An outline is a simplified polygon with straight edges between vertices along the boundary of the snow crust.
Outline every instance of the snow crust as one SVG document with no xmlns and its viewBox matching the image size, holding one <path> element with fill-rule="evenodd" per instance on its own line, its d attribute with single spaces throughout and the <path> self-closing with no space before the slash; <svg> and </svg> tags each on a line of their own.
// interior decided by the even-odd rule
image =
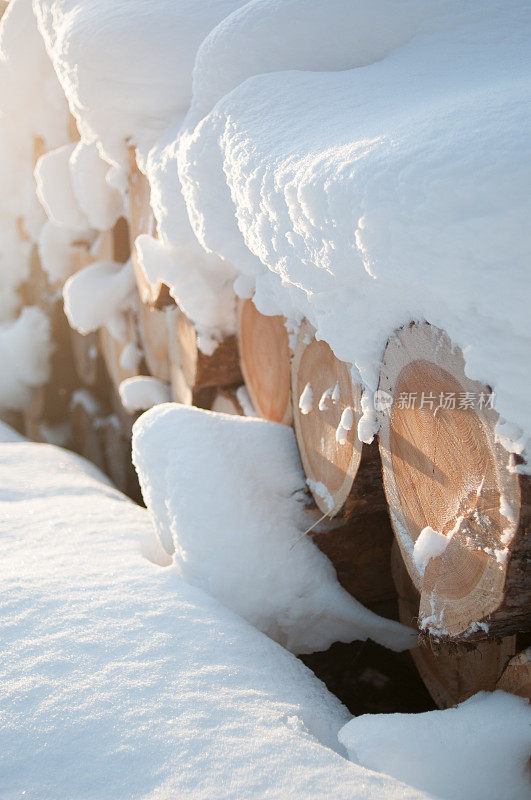
<svg viewBox="0 0 531 800">
<path fill-rule="evenodd" d="M 530 340 L 527 283 L 530 156 L 528 91 L 530 83 L 528 48 L 531 25 L 530 5 L 522 0 L 475 2 L 426 3 L 403 24 L 401 3 L 388 4 L 384 30 L 403 28 L 403 35 L 379 46 L 368 36 L 361 60 L 346 70 L 340 55 L 326 67 L 342 71 L 300 71 L 321 69 L 316 56 L 285 65 L 293 70 L 254 76 L 244 38 L 231 38 L 231 52 L 216 48 L 217 30 L 203 62 L 198 56 L 194 81 L 202 114 L 210 108 L 205 85 L 224 86 L 212 92 L 212 103 L 227 91 L 205 117 L 181 132 L 178 152 L 179 172 L 192 226 L 201 242 L 255 282 L 255 304 L 266 313 L 280 313 L 296 319 L 306 315 L 341 360 L 351 362 L 369 393 L 359 438 L 366 441 L 378 428 L 371 402 L 386 341 L 395 329 L 414 320 L 426 320 L 443 329 L 464 352 L 469 376 L 494 386 L 496 409 L 512 426 L 504 429 L 505 445 L 520 451 L 522 432 L 530 431 L 528 373 L 523 369 Z M 335 44 L 336 9 L 352 5 L 335 4 L 320 26 L 320 42 Z M 271 25 L 288 3 L 256 3 L 245 7 L 247 15 L 270 13 Z M 294 29 L 287 52 L 295 51 L 307 23 Z M 371 19 L 370 3 L 354 4 L 364 18 Z M 245 55 L 241 61 L 234 54 L 238 40 Z M 230 18 L 226 28 L 237 37 Z M 283 69 L 280 57 L 274 69 Z"/>
<path fill-rule="evenodd" d="M 151 513 L 164 548 L 172 554 L 177 571 L 186 580 L 202 588 L 294 653 L 322 651 L 334 642 L 369 638 L 399 651 L 416 644 L 413 630 L 368 611 L 340 587 L 331 564 L 304 532 L 314 523 L 305 510 L 302 492 L 305 483 L 292 428 L 263 420 L 209 412 L 191 407 L 169 404 L 157 406 L 138 419 L 133 428 L 133 459 L 139 475 L 144 500 Z"/>
<path fill-rule="evenodd" d="M 300 661 L 197 588 L 185 584 L 172 569 L 164 569 L 147 512 L 124 498 L 91 464 L 54 446 L 12 442 L 0 445 L 0 514 L 5 523 L 2 529 L 3 577 L 0 587 L 0 634 L 2 641 L 0 715 L 0 795 L 4 798 L 94 798 L 179 800 L 272 800 L 279 797 L 307 800 L 330 798 L 365 800 L 420 800 L 428 795 L 343 759 L 336 732 L 350 719 L 347 711 Z"/>
<path fill-rule="evenodd" d="M 498 691 L 492 694 L 481 692 L 454 708 L 418 714 L 366 715 L 351 720 L 339 734 L 340 741 L 344 744 L 353 760 L 373 769 L 380 770 L 444 800 L 520 800 L 529 796 L 530 784 L 528 761 L 531 744 L 531 710 L 526 699 Z"/>
<path fill-rule="evenodd" d="M 152 180 L 151 202 L 156 217 L 158 238 L 140 237 L 138 244 L 140 261 L 150 281 L 156 284 L 161 280 L 170 285 L 173 296 L 198 327 L 198 345 L 206 352 L 213 352 L 220 337 L 235 331 L 235 312 L 232 288 L 233 271 L 227 266 L 221 270 L 219 257 L 204 252 L 191 228 L 182 196 L 173 153 L 173 141 L 190 104 L 192 89 L 192 69 L 197 49 L 210 30 L 232 11 L 242 5 L 245 0 L 156 0 L 147 5 L 141 0 L 109 3 L 105 0 L 81 3 L 77 0 L 35 0 L 34 8 L 48 51 L 78 124 L 85 145 L 94 145 L 115 171 L 106 179 L 124 191 L 128 161 L 127 146 L 136 145 L 142 167 Z M 171 217 L 167 213 L 168 196 L 161 200 L 154 174 L 172 172 Z M 89 199 L 90 207 L 96 208 L 94 201 Z M 228 268 L 231 274 L 228 281 L 225 272 Z"/>
</svg>

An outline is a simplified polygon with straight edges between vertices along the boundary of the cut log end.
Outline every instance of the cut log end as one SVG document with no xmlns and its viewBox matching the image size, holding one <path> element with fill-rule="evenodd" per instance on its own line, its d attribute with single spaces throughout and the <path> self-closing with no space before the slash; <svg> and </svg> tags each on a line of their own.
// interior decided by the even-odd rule
<svg viewBox="0 0 531 800">
<path fill-rule="evenodd" d="M 257 310 L 251 299 L 240 302 L 239 315 L 239 331 L 238 340 L 241 370 L 248 391 L 257 414 L 262 418 L 288 425 L 292 423 L 292 415 L 290 393 L 290 353 L 288 336 L 283 316 L 265 316 Z"/>
<path fill-rule="evenodd" d="M 479 691 L 493 691 L 499 687 L 500 677 L 516 650 L 516 636 L 510 636 L 501 640 L 474 644 L 434 643 L 420 636 L 418 647 L 410 652 L 420 676 L 436 704 L 441 708 L 448 708 L 456 705 Z M 391 557 L 392 573 L 398 595 L 399 619 L 404 624 L 416 628 L 418 625 L 420 597 L 405 567 L 399 548 L 395 542 Z"/>
<path fill-rule="evenodd" d="M 411 579 L 421 595 L 419 611 L 420 627 L 433 639 L 461 639 L 478 640 L 507 635 L 530 628 L 531 586 L 525 570 L 529 544 L 524 540 L 529 505 L 522 501 L 521 483 L 510 454 L 497 442 L 494 432 L 498 417 L 492 406 L 492 394 L 486 386 L 466 378 L 463 355 L 442 332 L 425 323 L 404 328 L 391 339 L 385 352 L 379 388 L 393 397 L 390 409 L 381 415 L 380 444 L 386 493 L 396 537 Z"/>
<path fill-rule="evenodd" d="M 357 435 L 357 423 L 361 415 L 361 387 L 352 381 L 349 365 L 338 360 L 325 342 L 316 340 L 312 326 L 305 320 L 300 330 L 292 363 L 292 395 L 295 432 L 303 466 L 308 480 L 308 484 L 318 506 L 324 514 L 335 516 L 343 506 L 349 494 L 360 463 L 362 446 Z"/>
<path fill-rule="evenodd" d="M 520 653 L 510 660 L 497 683 L 496 688 L 516 695 L 524 697 L 531 701 L 531 648 L 527 648 L 526 650 Z"/>
<path fill-rule="evenodd" d="M 199 396 L 204 390 L 241 384 L 242 380 L 240 371 L 236 337 L 230 336 L 220 342 L 211 355 L 206 355 L 199 350 L 196 331 L 192 323 L 181 310 L 177 309 L 168 317 L 169 333 L 169 347 L 172 394 L 173 400 L 185 404 L 198 404 Z"/>
</svg>

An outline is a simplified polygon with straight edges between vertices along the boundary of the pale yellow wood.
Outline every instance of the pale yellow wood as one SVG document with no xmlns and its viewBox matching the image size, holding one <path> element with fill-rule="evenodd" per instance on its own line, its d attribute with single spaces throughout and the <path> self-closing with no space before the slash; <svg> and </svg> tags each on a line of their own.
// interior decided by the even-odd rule
<svg viewBox="0 0 531 800">
<path fill-rule="evenodd" d="M 139 296 L 142 303 L 151 306 L 156 305 L 163 291 L 163 287 L 161 282 L 154 284 L 149 281 L 142 266 L 139 261 L 135 245 L 136 238 L 142 234 L 153 234 L 155 225 L 154 217 L 150 203 L 150 186 L 147 178 L 138 167 L 135 148 L 129 147 L 130 167 L 129 190 L 129 215 L 130 247 Z"/>
<path fill-rule="evenodd" d="M 147 366 L 151 375 L 165 382 L 170 382 L 171 377 L 169 345 L 170 332 L 168 322 L 168 310 L 151 308 L 143 303 L 139 303 L 138 312 L 138 323 L 140 338 Z"/>
<path fill-rule="evenodd" d="M 493 691 L 499 687 L 498 682 L 507 663 L 515 653 L 516 645 L 516 636 L 508 636 L 499 641 L 481 642 L 471 649 L 459 648 L 451 644 L 441 644 L 434 648 L 429 641 L 410 651 L 416 667 L 431 696 L 440 708 L 446 708 L 458 704 L 479 691 Z M 399 618 L 402 623 L 417 629 L 420 597 L 411 580 L 403 563 L 399 548 L 395 543 L 392 555 L 392 572 L 398 595 Z"/>
<path fill-rule="evenodd" d="M 98 334 L 94 332 L 84 335 L 73 329 L 70 329 L 70 339 L 72 354 L 77 375 L 86 386 L 95 386 L 98 375 Z"/>
<path fill-rule="evenodd" d="M 238 342 L 242 374 L 254 407 L 260 417 L 284 424 L 292 424 L 292 413 L 290 391 L 290 357 L 289 342 L 284 317 L 278 316 L 265 316 L 257 310 L 252 300 L 248 299 L 239 303 L 239 329 Z"/>
<path fill-rule="evenodd" d="M 138 368 L 133 370 L 124 367 L 120 362 L 125 347 L 132 343 L 136 345 L 136 325 L 134 313 L 129 311 L 126 315 L 126 335 L 123 341 L 116 339 L 109 330 L 105 327 L 100 328 L 98 332 L 99 347 L 112 384 L 117 392 L 122 381 L 128 378 L 133 377 L 139 374 Z"/>
<path fill-rule="evenodd" d="M 497 684 L 496 688 L 504 691 L 524 697 L 531 701 L 531 647 L 511 659 L 500 678 Z"/>
<path fill-rule="evenodd" d="M 332 516 L 338 513 L 348 497 L 361 460 L 362 445 L 357 435 L 357 424 L 361 415 L 361 386 L 352 382 L 350 365 L 338 360 L 325 342 L 316 340 L 312 326 L 305 320 L 300 329 L 292 362 L 291 377 L 294 427 L 302 463 L 314 498 L 321 511 Z M 344 432 L 345 443 L 337 442 L 337 432 L 345 409 L 352 409 L 352 424 L 350 430 Z M 308 413 L 302 413 L 300 406 L 302 396 L 305 391 L 313 395 L 312 409 Z M 336 399 L 324 397 L 325 393 L 332 396 L 335 390 Z"/>
<path fill-rule="evenodd" d="M 169 343 L 172 396 L 174 401 L 188 404 L 193 401 L 201 390 L 233 385 L 241 383 L 241 377 L 236 339 L 233 335 L 221 341 L 211 355 L 206 355 L 199 350 L 196 331 L 192 323 L 180 309 L 174 308 L 168 311 Z"/>
<path fill-rule="evenodd" d="M 380 412 L 380 444 L 385 488 L 395 533 L 407 570 L 421 596 L 419 614 L 425 628 L 436 635 L 449 638 L 470 635 L 488 635 L 488 630 L 475 626 L 497 610 L 503 600 L 508 562 L 499 564 L 500 555 L 516 532 L 520 508 L 520 491 L 518 477 L 511 468 L 512 458 L 496 440 L 494 432 L 498 417 L 488 402 L 489 388 L 466 377 L 463 356 L 443 332 L 427 324 L 406 326 L 390 339 L 384 355 L 379 388 L 394 398 L 391 407 Z M 448 536 L 449 542 L 443 554 L 429 560 L 423 576 L 413 560 L 413 546 L 421 531 L 428 526 Z M 465 397 L 473 398 L 473 407 L 459 407 Z M 454 396 L 455 409 L 449 399 Z"/>
</svg>

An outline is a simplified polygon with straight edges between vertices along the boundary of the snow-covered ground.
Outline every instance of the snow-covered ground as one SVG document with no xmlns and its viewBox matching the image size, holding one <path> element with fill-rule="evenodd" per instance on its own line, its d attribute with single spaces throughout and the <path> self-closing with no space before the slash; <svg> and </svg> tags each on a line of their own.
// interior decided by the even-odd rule
<svg viewBox="0 0 531 800">
<path fill-rule="evenodd" d="M 434 796 L 447 800 L 521 798 L 526 790 L 524 772 L 529 746 L 529 710 L 524 700 L 499 693 L 474 699 L 455 711 L 412 716 L 362 717 L 355 720 L 300 661 L 201 589 L 184 582 L 158 543 L 147 512 L 123 497 L 90 463 L 54 446 L 29 443 L 3 426 L 0 435 L 0 518 L 2 522 L 2 581 L 0 585 L 1 692 L 0 705 L 0 798 L 5 799 L 59 800 L 166 798 L 264 800 L 268 798 L 400 800 Z M 412 787 L 370 769 L 377 768 L 411 782 Z"/>
<path fill-rule="evenodd" d="M 1 799 L 68 800 L 146 798 L 241 799 L 288 798 L 371 798 L 420 798 L 423 794 L 346 760 L 336 735 L 349 718 L 348 712 L 296 658 L 201 590 L 184 582 L 173 568 L 161 566 L 170 560 L 157 543 L 148 514 L 116 491 L 94 467 L 72 454 L 49 445 L 13 441 L 0 446 L 0 506 L 2 561 L 0 592 L 1 683 L 0 714 L 0 795 Z M 20 438 L 4 431 L 1 439 Z"/>
</svg>

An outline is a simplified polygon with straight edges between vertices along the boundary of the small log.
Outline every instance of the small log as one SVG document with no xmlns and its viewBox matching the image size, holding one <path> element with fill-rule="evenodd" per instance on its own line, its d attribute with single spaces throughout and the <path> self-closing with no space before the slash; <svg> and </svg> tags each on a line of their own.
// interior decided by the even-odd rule
<svg viewBox="0 0 531 800">
<path fill-rule="evenodd" d="M 516 695 L 524 697 L 531 701 L 531 648 L 527 648 L 510 660 L 497 683 L 496 688 Z"/>
<path fill-rule="evenodd" d="M 416 667 L 426 687 L 439 708 L 448 708 L 456 705 L 479 691 L 494 691 L 507 664 L 516 651 L 516 636 L 510 636 L 499 641 L 483 642 L 468 646 L 449 643 L 440 643 L 435 646 L 421 637 L 419 646 L 410 651 Z M 420 596 L 413 583 L 404 564 L 399 547 L 395 541 L 391 556 L 392 573 L 398 595 L 399 620 L 404 624 L 417 629 Z"/>
<path fill-rule="evenodd" d="M 168 313 L 167 319 L 170 330 L 170 351 L 172 395 L 175 402 L 199 404 L 197 400 L 205 390 L 210 390 L 241 383 L 242 379 L 240 371 L 236 337 L 230 336 L 223 340 L 209 357 L 198 349 L 196 332 L 193 325 L 183 312 L 176 308 Z M 209 391 L 208 408 L 213 400 L 213 391 Z"/>
<path fill-rule="evenodd" d="M 288 334 L 285 325 L 285 319 L 281 316 L 265 316 L 257 310 L 252 300 L 248 299 L 239 303 L 239 325 L 238 340 L 241 371 L 255 410 L 260 417 L 287 425 L 291 424 L 293 418 L 291 405 L 290 386 L 290 355 Z"/>
<path fill-rule="evenodd" d="M 126 336 L 124 341 L 120 341 L 114 337 L 110 331 L 105 327 L 99 328 L 98 335 L 99 348 L 102 356 L 112 385 L 117 394 L 120 383 L 127 378 L 133 377 L 139 374 L 138 368 L 134 369 L 129 368 L 128 365 L 123 363 L 123 355 L 125 348 L 131 345 L 136 346 L 137 337 L 135 316 L 133 312 L 129 312 L 125 315 L 127 326 Z"/>
<path fill-rule="evenodd" d="M 72 426 L 73 448 L 76 452 L 89 460 L 105 472 L 106 464 L 103 444 L 102 419 L 102 412 L 100 404 L 90 391 L 83 389 L 74 392 L 70 406 L 71 412 L 70 417 Z"/>
<path fill-rule="evenodd" d="M 169 343 L 170 328 L 169 327 L 167 313 L 165 309 L 160 310 L 139 302 L 138 306 L 138 329 L 146 363 L 149 371 L 152 376 L 169 383 L 171 378 Z"/>
<path fill-rule="evenodd" d="M 142 504 L 142 498 L 138 482 L 138 478 L 131 459 L 131 440 L 124 430 L 122 420 L 114 413 L 102 420 L 101 425 L 105 462 L 105 470 L 117 488 L 125 494 Z"/>
<path fill-rule="evenodd" d="M 51 377 L 46 385 L 34 389 L 32 402 L 23 412 L 25 436 L 36 441 L 45 441 L 42 430 L 60 425 L 68 418 L 68 405 L 71 394 L 77 384 L 75 376 L 69 343 L 70 329 L 63 312 L 59 294 L 50 285 L 46 274 L 42 268 L 36 245 L 33 245 L 30 257 L 30 274 L 28 280 L 21 290 L 22 302 L 24 306 L 35 305 L 45 312 L 51 323 L 52 340 L 54 344 L 54 350 L 51 356 Z"/>
<path fill-rule="evenodd" d="M 463 354 L 443 332 L 427 324 L 413 324 L 398 331 L 388 342 L 382 365 L 379 389 L 390 407 L 380 413 L 380 442 L 385 488 L 394 529 L 408 573 L 421 596 L 419 612 L 420 628 L 434 639 L 479 641 L 529 630 L 531 626 L 531 580 L 526 568 L 529 557 L 529 539 L 526 535 L 530 516 L 529 480 L 517 474 L 512 456 L 497 442 L 494 431 L 498 419 L 488 387 L 465 377 Z M 440 554 L 428 559 L 424 572 L 414 557 L 414 545 L 421 533 L 431 535 L 427 528 L 439 533 Z"/>
<path fill-rule="evenodd" d="M 131 146 L 129 150 L 130 173 L 129 184 L 129 214 L 130 248 L 137 284 L 138 291 L 141 303 L 153 308 L 161 308 L 175 303 L 169 293 L 169 288 L 161 282 L 154 284 L 149 281 L 138 259 L 135 244 L 136 238 L 142 234 L 154 235 L 155 221 L 150 202 L 150 186 L 146 176 L 138 168 L 135 148 Z"/>
<path fill-rule="evenodd" d="M 361 415 L 361 392 L 359 384 L 353 384 L 349 365 L 338 360 L 325 342 L 315 340 L 313 327 L 306 321 L 302 324 L 298 337 L 292 362 L 291 375 L 294 427 L 303 466 L 310 489 L 320 510 L 330 516 L 336 515 L 343 506 L 351 490 L 361 459 L 362 446 L 357 434 L 357 423 Z"/>
<path fill-rule="evenodd" d="M 100 360 L 98 346 L 98 337 L 97 333 L 82 334 L 72 328 L 70 331 L 70 341 L 75 369 L 79 378 L 85 386 L 95 386 L 98 382 Z"/>
</svg>

